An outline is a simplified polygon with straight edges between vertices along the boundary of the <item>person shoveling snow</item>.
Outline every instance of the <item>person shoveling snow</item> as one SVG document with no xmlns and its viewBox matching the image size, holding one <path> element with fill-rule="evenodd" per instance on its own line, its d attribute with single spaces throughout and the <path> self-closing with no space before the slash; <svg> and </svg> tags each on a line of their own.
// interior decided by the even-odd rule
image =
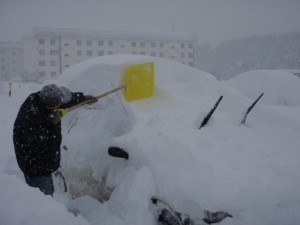
<svg viewBox="0 0 300 225">
<path fill-rule="evenodd" d="M 66 88 L 63 89 L 55 84 L 43 86 L 41 91 L 29 95 L 21 106 L 14 124 L 13 137 L 15 152 L 18 164 L 24 175 L 27 184 L 32 187 L 38 187 L 45 195 L 53 195 L 54 191 L 52 175 L 60 166 L 60 146 L 62 141 L 61 128 L 61 115 L 55 110 L 59 108 L 65 108 L 86 100 L 95 101 L 93 96 L 86 96 L 81 93 L 71 93 L 69 90 L 66 96 Z"/>
</svg>

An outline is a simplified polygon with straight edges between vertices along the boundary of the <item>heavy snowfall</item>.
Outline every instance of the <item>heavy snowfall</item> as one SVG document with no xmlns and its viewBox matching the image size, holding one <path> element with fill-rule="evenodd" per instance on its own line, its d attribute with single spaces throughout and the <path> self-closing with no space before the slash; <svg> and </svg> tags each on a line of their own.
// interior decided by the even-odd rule
<svg viewBox="0 0 300 225">
<path fill-rule="evenodd" d="M 300 79 L 287 71 L 273 70 L 265 70 L 251 71 L 241 74 L 227 81 L 218 81 L 213 75 L 197 69 L 166 60 L 150 57 L 120 55 L 100 57 L 81 62 L 67 69 L 58 80 L 41 84 L 25 83 L 13 83 L 10 97 L 8 96 L 9 86 L 7 82 L 0 83 L 0 134 L 1 140 L 0 163 L 0 225 L 55 225 L 125 225 L 132 224 L 156 225 L 155 209 L 150 200 L 152 196 L 159 196 L 170 203 L 177 210 L 198 218 L 203 210 L 228 211 L 234 218 L 227 218 L 220 223 L 224 225 L 291 225 L 298 224 L 300 220 L 300 116 Z M 96 103 L 73 111 L 62 118 L 62 132 L 63 136 L 61 169 L 66 179 L 68 192 L 63 192 L 58 182 L 54 197 L 46 196 L 37 189 L 28 186 L 16 162 L 12 139 L 13 124 L 20 106 L 29 94 L 40 90 L 45 84 L 52 83 L 67 87 L 73 91 L 81 91 L 87 94 L 98 95 L 119 85 L 123 69 L 128 65 L 141 63 L 151 61 L 155 62 L 155 89 L 152 97 L 129 102 L 124 99 L 121 91 L 102 98 Z M 107 149 L 111 146 L 119 146 L 129 153 L 129 160 L 108 156 Z M 206 126 L 199 129 L 200 124 L 220 96 L 224 97 Z M 240 123 L 248 108 L 262 92 L 264 95 L 248 115 L 245 124 Z"/>
</svg>

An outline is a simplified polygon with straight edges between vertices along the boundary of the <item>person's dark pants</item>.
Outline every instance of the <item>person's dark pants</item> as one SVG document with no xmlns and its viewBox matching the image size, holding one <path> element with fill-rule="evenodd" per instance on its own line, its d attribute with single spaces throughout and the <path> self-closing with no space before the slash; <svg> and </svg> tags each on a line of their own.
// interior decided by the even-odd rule
<svg viewBox="0 0 300 225">
<path fill-rule="evenodd" d="M 54 187 L 53 183 L 52 174 L 51 174 L 47 176 L 38 177 L 34 177 L 26 176 L 25 174 L 25 178 L 26 182 L 29 186 L 39 188 L 45 195 L 49 195 L 53 196 L 54 191 Z"/>
</svg>

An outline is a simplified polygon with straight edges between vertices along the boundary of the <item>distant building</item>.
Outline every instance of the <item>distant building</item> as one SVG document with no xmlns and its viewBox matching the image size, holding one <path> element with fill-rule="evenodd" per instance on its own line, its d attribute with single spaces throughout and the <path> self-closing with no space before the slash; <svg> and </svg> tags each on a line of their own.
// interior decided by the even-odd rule
<svg viewBox="0 0 300 225">
<path fill-rule="evenodd" d="M 174 33 L 137 32 L 97 30 L 75 29 L 57 28 L 37 27 L 25 35 L 22 42 L 22 48 L 24 52 L 24 67 L 25 75 L 30 76 L 30 80 L 39 81 L 58 78 L 64 70 L 74 64 L 86 59 L 100 56 L 118 54 L 132 54 L 145 55 L 164 58 L 176 61 L 187 65 L 194 66 L 194 47 L 197 40 L 194 35 L 190 35 Z"/>
<path fill-rule="evenodd" d="M 24 73 L 23 62 L 23 51 L 22 46 L 20 42 L 0 42 L 0 80 L 13 80 L 22 78 Z"/>
</svg>

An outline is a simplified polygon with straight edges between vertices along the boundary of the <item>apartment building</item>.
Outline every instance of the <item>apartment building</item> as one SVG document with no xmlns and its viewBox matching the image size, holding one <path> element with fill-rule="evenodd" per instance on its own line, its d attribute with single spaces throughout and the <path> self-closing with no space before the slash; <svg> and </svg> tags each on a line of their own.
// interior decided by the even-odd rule
<svg viewBox="0 0 300 225">
<path fill-rule="evenodd" d="M 57 78 L 64 70 L 74 64 L 86 59 L 93 57 L 116 54 L 134 54 L 145 55 L 164 58 L 176 61 L 187 65 L 194 66 L 194 46 L 197 40 L 194 35 L 171 33 L 139 32 L 114 31 L 100 30 L 72 29 L 62 28 L 37 27 L 23 37 L 24 63 L 24 70 L 33 77 L 37 77 L 41 80 Z"/>
<path fill-rule="evenodd" d="M 25 34 L 18 46 L 19 51 L 16 55 L 19 61 L 14 60 L 17 65 L 22 64 L 17 71 L 23 74 L 15 73 L 19 76 L 23 76 L 25 80 L 30 80 L 35 82 L 39 82 L 50 79 L 57 79 L 64 70 L 74 64 L 89 58 L 107 55 L 120 54 L 131 54 L 144 55 L 164 58 L 176 61 L 187 65 L 194 66 L 194 47 L 197 40 L 195 36 L 186 34 L 176 33 L 140 32 L 97 30 L 62 28 L 37 27 Z M 5 55 L 3 58 L 3 70 L 12 71 L 6 65 L 7 60 Z"/>
<path fill-rule="evenodd" d="M 23 51 L 22 46 L 20 42 L 0 42 L 0 80 L 13 80 L 20 79 L 23 75 L 24 71 L 23 64 Z"/>
</svg>

